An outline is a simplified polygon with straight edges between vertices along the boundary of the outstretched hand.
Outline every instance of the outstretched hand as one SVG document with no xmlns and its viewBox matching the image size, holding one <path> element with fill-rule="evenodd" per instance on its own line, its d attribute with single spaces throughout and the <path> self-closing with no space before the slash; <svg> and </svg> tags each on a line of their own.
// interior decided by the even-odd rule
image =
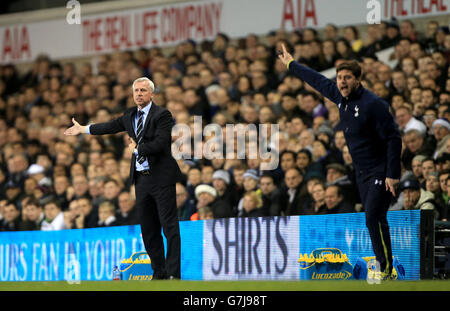
<svg viewBox="0 0 450 311">
<path fill-rule="evenodd" d="M 64 135 L 72 136 L 73 135 L 77 135 L 85 132 L 85 126 L 81 126 L 74 118 L 72 118 L 73 126 L 69 128 L 64 131 Z"/>
<path fill-rule="evenodd" d="M 294 59 L 290 53 L 288 53 L 284 44 L 281 44 L 282 50 L 277 52 L 278 56 L 278 57 L 284 65 L 287 65 L 290 61 Z"/>
</svg>

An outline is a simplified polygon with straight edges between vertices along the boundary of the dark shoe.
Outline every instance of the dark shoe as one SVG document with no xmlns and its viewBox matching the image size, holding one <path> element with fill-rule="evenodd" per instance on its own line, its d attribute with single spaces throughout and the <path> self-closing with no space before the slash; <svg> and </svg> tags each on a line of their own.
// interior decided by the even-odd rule
<svg viewBox="0 0 450 311">
<path fill-rule="evenodd" d="M 384 281 L 392 281 L 397 279 L 395 275 L 391 272 L 392 273 L 387 272 L 383 272 L 382 274 L 381 272 L 381 280 Z"/>
<path fill-rule="evenodd" d="M 169 278 L 166 274 L 154 274 L 152 278 L 152 280 L 165 280 Z"/>
</svg>

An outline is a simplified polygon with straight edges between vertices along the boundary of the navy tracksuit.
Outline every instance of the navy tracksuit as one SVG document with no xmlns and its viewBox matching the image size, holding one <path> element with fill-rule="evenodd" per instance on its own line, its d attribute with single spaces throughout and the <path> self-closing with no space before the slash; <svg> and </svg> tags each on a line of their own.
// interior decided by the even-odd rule
<svg viewBox="0 0 450 311">
<path fill-rule="evenodd" d="M 327 78 L 313 70 L 293 61 L 289 65 L 289 70 L 295 75 L 307 83 L 338 106 L 340 114 L 340 129 L 344 131 L 344 135 L 352 158 L 356 174 L 356 179 L 366 217 L 366 223 L 372 242 L 373 250 L 382 270 L 392 270 L 392 252 L 387 213 L 392 197 L 390 192 L 386 191 L 385 178 L 399 179 L 401 174 L 401 167 L 400 160 L 402 143 L 400 134 L 390 112 L 388 103 L 381 99 L 371 92 L 361 86 L 346 98 L 341 95 L 335 82 Z"/>
</svg>

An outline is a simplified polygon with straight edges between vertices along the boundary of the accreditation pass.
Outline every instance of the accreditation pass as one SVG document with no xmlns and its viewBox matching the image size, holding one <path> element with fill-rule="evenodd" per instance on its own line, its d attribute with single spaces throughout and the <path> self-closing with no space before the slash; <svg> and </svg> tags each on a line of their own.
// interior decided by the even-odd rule
<svg viewBox="0 0 450 311">
<path fill-rule="evenodd" d="M 219 306 L 239 307 L 242 308 L 253 306 L 263 306 L 266 304 L 267 300 L 266 301 L 267 296 L 259 295 L 231 295 L 227 297 L 200 297 L 191 294 L 187 297 L 183 297 L 183 306 L 201 306 L 213 309 Z"/>
</svg>

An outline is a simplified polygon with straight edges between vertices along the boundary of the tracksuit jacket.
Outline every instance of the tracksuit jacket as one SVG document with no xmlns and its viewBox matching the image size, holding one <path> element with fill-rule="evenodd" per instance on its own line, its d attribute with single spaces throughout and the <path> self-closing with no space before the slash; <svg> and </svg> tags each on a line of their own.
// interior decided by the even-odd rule
<svg viewBox="0 0 450 311">
<path fill-rule="evenodd" d="M 400 160 L 402 144 L 398 127 L 389 111 L 389 104 L 368 90 L 361 86 L 347 97 L 341 95 L 335 82 L 315 71 L 292 60 L 288 68 L 293 74 L 307 83 L 338 106 L 340 115 L 339 129 L 343 130 L 349 150 L 353 160 L 357 180 L 360 181 L 373 176 L 399 179 L 401 174 L 401 167 Z"/>
</svg>

